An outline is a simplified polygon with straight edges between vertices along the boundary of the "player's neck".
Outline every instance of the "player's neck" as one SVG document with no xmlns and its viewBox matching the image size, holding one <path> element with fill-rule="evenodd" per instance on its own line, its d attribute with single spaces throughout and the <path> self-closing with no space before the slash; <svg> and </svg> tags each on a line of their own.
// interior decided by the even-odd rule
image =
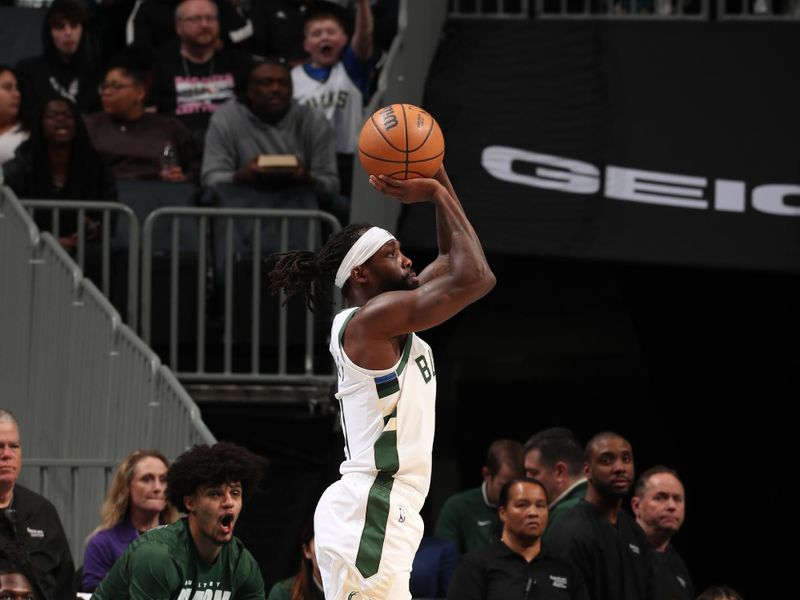
<svg viewBox="0 0 800 600">
<path fill-rule="evenodd" d="M 221 545 L 214 543 L 206 538 L 200 530 L 198 524 L 189 516 L 189 528 L 194 544 L 199 556 L 209 565 L 213 564 L 220 553 L 222 549 Z"/>
</svg>

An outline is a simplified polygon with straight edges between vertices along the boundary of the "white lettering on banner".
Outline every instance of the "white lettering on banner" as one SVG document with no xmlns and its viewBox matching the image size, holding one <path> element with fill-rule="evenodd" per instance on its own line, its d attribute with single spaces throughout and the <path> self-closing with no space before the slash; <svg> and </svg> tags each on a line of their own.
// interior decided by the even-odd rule
<svg viewBox="0 0 800 600">
<path fill-rule="evenodd" d="M 747 208 L 747 187 L 745 181 L 724 179 L 710 180 L 704 177 L 643 170 L 611 165 L 605 166 L 604 183 L 600 167 L 584 161 L 534 152 L 506 146 L 487 146 L 482 150 L 481 164 L 490 175 L 500 180 L 523 185 L 575 194 L 596 194 L 603 188 L 604 198 L 675 207 L 736 213 L 745 213 Z M 787 202 L 788 197 L 800 197 L 800 184 L 765 184 L 753 188 L 750 197 L 752 208 L 762 213 L 779 216 L 800 217 L 800 201 Z M 515 163 L 528 163 L 535 166 L 533 175 L 514 171 Z"/>
<path fill-rule="evenodd" d="M 745 212 L 746 206 L 746 187 L 743 181 L 728 180 L 720 179 L 715 182 L 715 189 L 714 193 L 715 205 L 715 209 L 720 211 L 739 212 Z"/>
<path fill-rule="evenodd" d="M 613 166 L 608 166 L 606 172 L 605 193 L 606 197 L 622 200 L 688 208 L 704 209 L 708 208 L 708 202 L 702 198 L 703 189 L 706 185 L 706 178 L 690 177 L 650 171 L 637 170 Z"/>
<path fill-rule="evenodd" d="M 770 214 L 788 216 L 800 216 L 800 205 L 789 206 L 785 202 L 786 196 L 800 196 L 800 185 L 787 185 L 775 184 L 773 185 L 764 185 L 756 187 L 753 191 L 752 202 L 754 207 L 762 212 Z"/>
<path fill-rule="evenodd" d="M 531 152 L 514 148 L 499 146 L 490 146 L 483 149 L 482 164 L 490 174 L 501 180 L 547 189 L 551 189 L 580 194 L 596 194 L 600 189 L 600 170 L 592 164 L 576 160 Z M 554 168 L 536 167 L 536 176 L 519 173 L 513 170 L 513 162 L 525 162 Z"/>
</svg>

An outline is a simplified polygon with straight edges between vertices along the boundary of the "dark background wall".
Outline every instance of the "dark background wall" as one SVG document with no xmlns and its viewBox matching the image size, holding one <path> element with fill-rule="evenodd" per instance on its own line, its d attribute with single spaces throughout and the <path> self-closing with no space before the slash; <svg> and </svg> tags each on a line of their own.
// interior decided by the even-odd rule
<svg viewBox="0 0 800 600">
<path fill-rule="evenodd" d="M 444 325 L 421 335 L 434 346 L 439 387 L 432 487 L 423 514 L 430 533 L 443 500 L 451 493 L 478 485 L 485 451 L 491 440 L 507 436 L 523 442 L 538 429 L 558 425 L 570 427 L 584 440 L 597 431 L 612 428 L 632 442 L 638 472 L 659 463 L 678 469 L 687 487 L 687 522 L 675 542 L 694 574 L 698 591 L 715 582 L 734 586 L 748 598 L 783 597 L 793 585 L 784 544 L 796 538 L 791 441 L 797 432 L 791 406 L 800 391 L 800 299 L 798 217 L 764 215 L 751 208 L 735 214 L 642 204 L 524 187 L 492 178 L 481 165 L 481 151 L 488 143 L 505 144 L 590 162 L 745 182 L 747 193 L 762 183 L 800 183 L 796 24 L 664 23 L 475 23 L 451 24 L 430 74 L 425 107 L 440 121 L 447 139 L 447 169 L 487 249 L 499 283 L 491 294 Z M 297 535 L 323 487 L 336 478 L 342 443 L 333 413 L 309 414 L 306 407 L 203 406 L 204 418 L 219 438 L 237 440 L 270 457 L 272 465 L 264 491 L 250 502 L 238 532 L 261 562 L 268 584 L 293 572 L 299 559 Z M 433 212 L 416 206 L 404 214 L 399 231 L 406 250 L 420 268 L 434 257 Z"/>
</svg>

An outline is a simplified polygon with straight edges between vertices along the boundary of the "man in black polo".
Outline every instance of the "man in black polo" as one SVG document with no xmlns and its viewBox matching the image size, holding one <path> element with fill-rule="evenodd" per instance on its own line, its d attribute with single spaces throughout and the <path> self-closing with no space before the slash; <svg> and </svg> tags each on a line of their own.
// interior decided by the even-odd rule
<svg viewBox="0 0 800 600">
<path fill-rule="evenodd" d="M 685 515 L 685 493 L 683 485 L 675 471 L 663 466 L 657 466 L 648 470 L 640 476 L 635 486 L 631 504 L 637 522 L 644 532 L 653 549 L 654 576 L 653 583 L 654 600 L 694 600 L 695 592 L 690 574 L 683 560 L 670 542 L 674 534 L 678 532 L 683 523 Z"/>
<path fill-rule="evenodd" d="M 622 508 L 623 500 L 630 490 L 634 475 L 634 463 L 632 450 L 628 441 L 618 434 L 611 432 L 602 432 L 593 436 L 586 446 L 584 472 L 588 481 L 586 498 L 579 503 L 548 532 L 547 549 L 577 567 L 586 581 L 590 596 L 595 600 L 649 600 L 651 596 L 651 570 L 650 545 L 639 526 Z"/>
<path fill-rule="evenodd" d="M 75 599 L 74 565 L 62 524 L 55 508 L 46 498 L 16 483 L 22 464 L 22 452 L 18 425 L 13 415 L 8 411 L 0 410 L 0 511 L 5 522 L 0 535 L 11 538 L 27 553 L 33 568 L 33 573 L 45 596 L 44 600 L 71 600 Z"/>
<path fill-rule="evenodd" d="M 485 548 L 466 554 L 455 571 L 448 593 L 448 598 L 454 600 L 588 600 L 589 596 L 581 575 L 572 565 L 551 556 L 543 549 L 541 538 L 548 523 L 548 503 L 545 488 L 540 482 L 529 478 L 518 478 L 508 482 L 500 489 L 498 515 L 503 525 L 501 539 L 495 539 Z"/>
</svg>

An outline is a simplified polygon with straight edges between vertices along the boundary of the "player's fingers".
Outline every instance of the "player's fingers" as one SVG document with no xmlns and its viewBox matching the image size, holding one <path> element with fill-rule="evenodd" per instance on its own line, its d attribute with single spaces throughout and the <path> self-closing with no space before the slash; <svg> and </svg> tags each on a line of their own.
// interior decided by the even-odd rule
<svg viewBox="0 0 800 600">
<path fill-rule="evenodd" d="M 405 183 L 404 181 L 397 179 L 381 174 L 378 176 L 379 180 L 388 186 L 395 188 L 401 188 Z"/>
</svg>

